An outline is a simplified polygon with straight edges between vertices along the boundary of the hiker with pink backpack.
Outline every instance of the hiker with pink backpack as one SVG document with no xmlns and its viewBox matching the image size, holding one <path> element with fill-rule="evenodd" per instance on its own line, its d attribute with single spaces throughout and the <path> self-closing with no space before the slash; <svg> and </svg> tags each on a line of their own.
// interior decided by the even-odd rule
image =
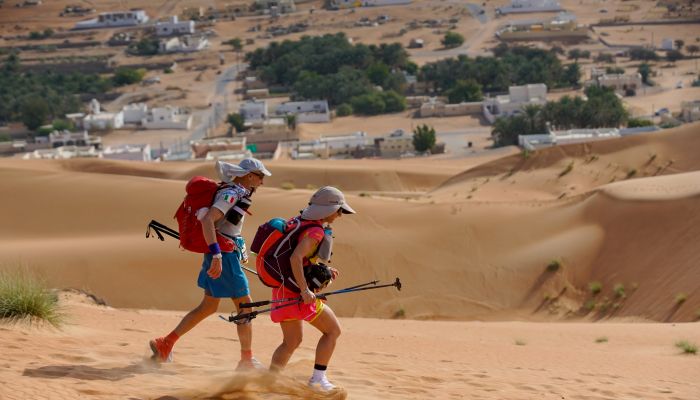
<svg viewBox="0 0 700 400">
<path fill-rule="evenodd" d="M 171 359 L 172 349 L 176 341 L 200 322 L 217 310 L 221 298 L 231 298 L 240 314 L 251 309 L 241 308 L 240 303 L 251 303 L 249 285 L 241 264 L 247 262 L 247 253 L 241 231 L 247 210 L 251 203 L 250 197 L 263 182 L 265 177 L 272 175 L 259 160 L 252 158 L 242 160 L 238 165 L 218 161 L 216 166 L 221 182 L 217 183 L 205 177 L 194 177 L 188 183 L 186 189 L 187 195 L 174 217 L 178 220 L 180 244 L 184 249 L 203 254 L 203 261 L 197 283 L 205 292 L 200 304 L 186 315 L 172 332 L 166 336 L 157 338 L 149 342 L 154 358 L 160 361 L 167 361 Z M 262 365 L 252 356 L 252 326 L 249 320 L 242 320 L 237 325 L 237 331 L 241 347 L 241 359 L 236 369 L 262 368 Z"/>
<path fill-rule="evenodd" d="M 354 210 L 348 205 L 342 192 L 334 187 L 326 186 L 314 193 L 307 207 L 303 209 L 300 215 L 286 221 L 276 218 L 260 226 L 251 245 L 251 250 L 257 253 L 256 269 L 261 282 L 272 288 L 272 301 L 263 303 L 276 303 L 275 307 L 270 308 L 272 321 L 280 324 L 284 339 L 273 354 L 270 367 L 271 372 L 283 369 L 302 340 L 304 320 L 323 333 L 316 347 L 315 364 L 308 386 L 328 392 L 336 387 L 326 377 L 326 370 L 341 331 L 339 322 L 331 308 L 315 296 L 332 280 L 337 278 L 339 271 L 324 264 L 330 260 L 332 248 L 332 235 L 331 224 L 344 214 L 355 214 Z M 250 318 L 257 314 L 251 313 Z"/>
</svg>

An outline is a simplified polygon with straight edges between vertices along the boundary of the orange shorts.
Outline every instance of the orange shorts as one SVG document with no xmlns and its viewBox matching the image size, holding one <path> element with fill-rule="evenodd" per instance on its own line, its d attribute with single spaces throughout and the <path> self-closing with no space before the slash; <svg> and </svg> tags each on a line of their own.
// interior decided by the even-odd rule
<svg viewBox="0 0 700 400">
<path fill-rule="evenodd" d="M 303 321 L 312 322 L 320 315 L 324 308 L 324 304 L 319 298 L 314 303 L 308 304 L 300 303 L 272 310 L 270 314 L 272 321 L 276 323 L 288 321 L 305 320 Z M 301 295 L 283 287 L 272 289 L 272 299 L 277 300 L 287 298 L 297 298 Z M 284 305 L 292 303 L 296 303 L 296 300 L 282 303 L 274 303 L 274 307 L 278 307 Z"/>
</svg>

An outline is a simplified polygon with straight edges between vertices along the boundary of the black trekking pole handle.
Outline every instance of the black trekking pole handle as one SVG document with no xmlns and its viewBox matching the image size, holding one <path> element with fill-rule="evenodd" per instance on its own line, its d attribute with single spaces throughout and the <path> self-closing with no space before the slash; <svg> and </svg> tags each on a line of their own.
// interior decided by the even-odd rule
<svg viewBox="0 0 700 400">
<path fill-rule="evenodd" d="M 234 315 L 232 314 L 228 317 L 219 316 L 220 318 L 225 320 L 231 322 L 237 323 L 237 321 L 244 320 L 251 320 L 255 318 L 259 314 L 272 311 L 278 309 L 290 306 L 299 304 L 301 302 L 300 301 L 294 302 L 278 306 L 274 306 L 266 309 L 254 311 L 247 313 L 243 313 Z"/>
<path fill-rule="evenodd" d="M 262 306 L 271 304 L 284 302 L 297 300 L 301 300 L 301 297 L 294 298 L 286 298 L 274 300 L 268 300 L 255 302 L 245 303 L 241 303 L 238 305 L 242 308 L 250 308 Z M 370 285 L 375 285 L 380 281 L 373 281 L 357 285 L 342 289 L 338 290 L 346 291 L 344 290 L 350 290 Z"/>
</svg>

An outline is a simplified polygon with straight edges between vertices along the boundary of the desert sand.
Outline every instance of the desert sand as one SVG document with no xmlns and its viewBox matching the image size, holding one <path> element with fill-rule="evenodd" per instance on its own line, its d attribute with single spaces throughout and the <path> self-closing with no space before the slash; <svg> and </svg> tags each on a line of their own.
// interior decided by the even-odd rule
<svg viewBox="0 0 700 400">
<path fill-rule="evenodd" d="M 700 397 L 698 356 L 684 355 L 674 345 L 678 340 L 700 343 L 700 149 L 699 122 L 652 134 L 523 152 L 513 148 L 486 150 L 488 129 L 472 117 L 410 119 L 409 112 L 368 118 L 344 117 L 327 124 L 299 126 L 302 139 L 363 130 L 374 136 L 428 122 L 441 132 L 484 132 L 473 154 L 396 160 L 266 161 L 273 174 L 257 192 L 243 234 L 249 241 L 258 225 L 272 217 L 296 215 L 316 188 L 329 184 L 342 188 L 358 215 L 342 217 L 335 225 L 336 245 L 332 264 L 342 272 L 330 290 L 378 279 L 387 284 L 400 276 L 403 290 L 384 289 L 330 297 L 328 304 L 340 318 L 343 331 L 328 373 L 339 390 L 322 396 L 305 388 L 319 334 L 307 326 L 305 340 L 282 375 L 234 372 L 239 349 L 234 326 L 213 315 L 181 339 L 175 347 L 174 362 L 161 365 L 149 360 L 148 340 L 169 332 L 202 295 L 195 283 L 202 257 L 181 250 L 174 239 L 145 238 L 146 225 L 152 218 L 175 228 L 172 215 L 182 199 L 186 180 L 195 175 L 215 176 L 213 162 L 147 163 L 81 159 L 57 161 L 0 160 L 0 271 L 31 270 L 57 291 L 67 322 L 61 329 L 38 325 L 0 323 L 0 399 L 429 399 L 645 399 L 690 400 Z M 481 54 L 496 44 L 492 34 L 505 18 L 479 23 L 457 2 L 417 0 L 412 5 L 331 12 L 320 9 L 320 0 L 301 4 L 298 13 L 280 18 L 274 25 L 310 21 L 310 34 L 344 32 L 356 42 L 376 43 L 424 38 L 427 47 L 410 51 L 418 65 L 457 53 Z M 265 46 L 272 40 L 247 30 L 256 24 L 273 25 L 267 18 L 253 17 L 216 23 L 212 48 L 179 65 L 174 74 L 148 73 L 163 78 L 158 86 L 121 88 L 123 97 L 105 106 L 112 110 L 133 99 L 200 110 L 226 98 L 234 111 L 239 97 L 216 92 L 211 87 L 223 67 L 217 65 L 221 53 L 229 66 L 240 59 L 222 42 L 233 37 L 256 40 L 245 51 Z M 34 8 L 0 9 L 0 46 L 20 45 L 27 41 L 9 37 L 51 27 L 63 35 L 79 18 L 60 18 L 57 13 L 72 1 L 60 0 Z M 696 60 L 684 60 L 666 68 L 666 61 L 654 64 L 659 90 L 624 99 L 637 116 L 663 106 L 677 111 L 681 100 L 697 99 L 699 88 L 673 89 L 679 78 L 689 82 Z M 650 1 L 561 1 L 583 24 L 626 14 L 639 21 L 663 18 L 663 9 Z M 453 53 L 439 48 L 443 29 L 420 29 L 397 34 L 410 20 L 459 18 L 458 29 L 467 42 Z M 188 5 L 223 6 L 223 1 L 161 1 L 148 3 L 129 1 L 98 1 L 97 12 L 142 6 L 152 16 L 165 17 Z M 117 131 L 103 137 L 106 146 L 127 142 L 171 145 L 187 139 L 189 133 Z M 282 334 L 264 313 L 254 321 L 254 352 L 266 365 Z M 121 47 L 61 51 L 61 56 L 110 54 L 119 65 L 145 61 L 124 55 Z M 607 40 L 641 41 L 636 32 L 609 28 Z M 107 40 L 115 30 L 78 33 L 71 40 Z M 391 15 L 388 24 L 353 28 L 355 20 Z M 254 300 L 268 299 L 271 291 L 249 275 Z M 610 49 L 593 40 L 578 46 L 596 53 Z M 21 58 L 36 61 L 56 54 L 26 51 Z M 678 30 L 688 43 L 693 42 L 693 24 Z M 552 13 L 512 16 L 516 19 L 552 18 Z M 223 301 L 218 314 L 231 313 L 232 305 Z M 487 3 L 487 12 L 508 2 L 501 0 Z M 661 27 L 656 40 L 677 31 Z M 592 293 L 588 285 L 600 282 L 601 293 Z M 157 56 L 146 62 L 172 60 L 174 56 Z M 273 40 L 299 38 L 300 33 Z M 619 64 L 632 72 L 635 64 Z"/>
<path fill-rule="evenodd" d="M 698 324 L 659 324 L 627 321 L 602 323 L 462 322 L 341 318 L 344 331 L 328 375 L 342 388 L 327 395 L 315 394 L 303 385 L 313 364 L 313 351 L 318 334 L 310 329 L 284 374 L 277 377 L 264 373 L 234 373 L 238 349 L 233 326 L 216 318 L 209 318 L 179 342 L 175 350 L 173 363 L 158 365 L 149 360 L 146 342 L 153 334 L 177 323 L 182 313 L 167 311 L 118 309 L 90 304 L 89 299 L 74 293 L 63 293 L 62 303 L 71 316 L 70 324 L 60 331 L 7 325 L 0 327 L 3 350 L 0 373 L 0 396 L 8 400 L 36 398 L 67 399 L 369 399 L 602 399 L 696 399 L 699 392 L 697 357 L 680 355 L 673 341 L 699 337 Z M 280 338 L 279 329 L 263 316 L 254 321 L 256 355 L 267 363 Z"/>
<path fill-rule="evenodd" d="M 698 341 L 700 328 L 696 320 L 700 306 L 700 253 L 694 243 L 700 232 L 697 124 L 655 134 L 540 150 L 526 157 L 518 154 L 486 162 L 397 160 L 328 163 L 311 161 L 268 163 L 274 175 L 257 194 L 243 235 L 250 238 L 256 225 L 273 216 L 292 216 L 302 208 L 315 187 L 330 183 L 343 187 L 358 214 L 336 222 L 337 242 L 333 264 L 342 271 L 334 289 L 374 279 L 390 282 L 398 275 L 404 284 L 402 291 L 386 289 L 333 297 L 328 303 L 341 317 L 344 331 L 329 375 L 343 388 L 325 398 L 451 398 L 694 399 L 700 391 L 694 378 L 700 370 L 693 356 L 684 356 L 672 345 L 679 340 Z M 21 265 L 40 274 L 54 288 L 78 288 L 104 299 L 109 307 L 92 305 L 76 294 L 61 296 L 70 323 L 61 330 L 4 324 L 0 333 L 4 345 L 3 398 L 45 397 L 50 398 L 317 398 L 302 385 L 311 365 L 316 333 L 307 328 L 307 338 L 285 374 L 275 380 L 266 374 L 243 375 L 232 372 L 238 350 L 232 326 L 212 316 L 178 343 L 175 363 L 157 367 L 148 361 L 147 339 L 167 332 L 202 295 L 195 285 L 199 256 L 178 250 L 176 241 L 143 238 L 145 226 L 152 217 L 167 224 L 182 195 L 184 180 L 195 173 L 213 176 L 212 164 L 145 164 L 94 160 L 38 161 L 0 160 L 0 194 L 3 198 L 0 261 L 7 270 Z M 266 363 L 281 335 L 264 314 L 255 321 L 255 352 Z M 250 276 L 254 299 L 268 299 L 270 291 Z M 588 291 L 589 282 L 601 282 L 603 289 L 597 296 Z M 279 186 L 294 179 L 297 188 L 283 191 Z M 557 271 L 546 270 L 554 259 L 561 261 Z M 624 296 L 615 295 L 614 285 L 623 285 Z M 230 313 L 231 306 L 222 302 L 220 313 Z M 571 172 L 558 176 L 573 161 Z"/>
</svg>

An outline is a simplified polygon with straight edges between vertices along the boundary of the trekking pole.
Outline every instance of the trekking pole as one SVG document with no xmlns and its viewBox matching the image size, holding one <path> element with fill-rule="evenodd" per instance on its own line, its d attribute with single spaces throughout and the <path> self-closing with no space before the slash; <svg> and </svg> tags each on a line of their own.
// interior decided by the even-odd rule
<svg viewBox="0 0 700 400">
<path fill-rule="evenodd" d="M 260 310 L 252 311 L 248 313 L 244 313 L 235 315 L 231 314 L 229 317 L 219 316 L 222 319 L 226 321 L 235 323 L 240 324 L 247 322 L 255 318 L 259 314 L 283 308 L 290 306 L 297 305 L 303 301 L 299 298 L 300 299 L 291 299 L 296 301 L 290 303 L 277 306 L 273 306 L 266 309 Z"/>
<path fill-rule="evenodd" d="M 302 297 L 296 297 L 294 298 L 286 298 L 274 300 L 269 300 L 247 303 L 241 303 L 238 305 L 242 308 L 251 308 L 258 307 L 271 304 L 279 303 L 296 300 L 300 300 Z M 354 289 L 370 285 L 376 285 L 379 281 L 375 280 L 370 282 L 365 283 L 342 289 L 340 290 L 347 290 Z"/>
<path fill-rule="evenodd" d="M 146 238 L 149 238 L 151 234 L 150 232 L 151 228 L 154 230 L 160 241 L 164 241 L 164 237 L 161 232 L 166 234 L 178 240 L 179 240 L 179 232 L 178 232 L 171 228 L 154 220 L 150 220 L 152 221 L 147 225 Z M 259 275 L 257 272 L 242 265 L 241 264 L 241 268 L 255 275 Z"/>
<path fill-rule="evenodd" d="M 266 309 L 249 312 L 235 315 L 231 314 L 228 318 L 220 315 L 220 318 L 229 322 L 233 322 L 239 324 L 244 322 L 237 322 L 243 320 L 249 321 L 255 318 L 259 314 L 272 311 L 277 309 L 299 304 L 302 301 L 301 298 L 290 298 L 286 299 L 256 302 L 264 305 L 286 301 L 296 301 L 278 306 L 270 307 Z M 396 287 L 400 292 L 402 285 L 398 276 L 393 283 L 376 286 L 367 287 L 369 284 L 376 283 L 376 281 L 363 284 L 331 292 L 317 294 L 316 298 L 324 299 L 328 296 L 338 294 L 351 293 L 351 292 L 375 289 L 387 287 Z M 247 306 L 256 307 L 251 303 L 240 303 L 241 308 L 248 308 L 243 306 Z"/>
<path fill-rule="evenodd" d="M 387 287 L 396 287 L 400 292 L 402 285 L 398 276 L 393 283 L 376 286 L 368 287 L 362 287 L 341 289 L 336 291 L 318 294 L 316 296 L 317 298 L 326 299 L 326 297 L 332 295 L 349 293 L 359 291 L 369 290 L 382 288 Z"/>
</svg>

